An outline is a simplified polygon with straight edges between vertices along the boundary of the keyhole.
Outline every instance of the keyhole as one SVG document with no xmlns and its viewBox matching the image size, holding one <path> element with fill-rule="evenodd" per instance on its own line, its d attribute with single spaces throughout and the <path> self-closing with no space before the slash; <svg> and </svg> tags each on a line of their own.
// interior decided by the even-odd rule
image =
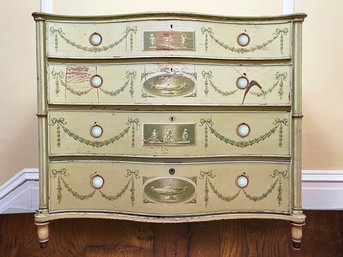
<svg viewBox="0 0 343 257">
<path fill-rule="evenodd" d="M 171 23 L 170 28 L 173 29 L 173 25 Z"/>
<path fill-rule="evenodd" d="M 169 174 L 172 175 L 176 174 L 175 173 L 175 169 L 174 168 L 170 168 L 169 170 Z"/>
<path fill-rule="evenodd" d="M 174 122 L 175 121 L 175 117 L 173 116 L 172 116 L 169 118 L 170 122 Z"/>
</svg>

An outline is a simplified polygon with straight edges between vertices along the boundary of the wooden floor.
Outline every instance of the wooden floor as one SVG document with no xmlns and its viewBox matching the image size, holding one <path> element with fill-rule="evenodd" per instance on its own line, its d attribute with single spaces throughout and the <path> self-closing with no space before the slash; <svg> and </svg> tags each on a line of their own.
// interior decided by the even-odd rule
<svg viewBox="0 0 343 257">
<path fill-rule="evenodd" d="M 333 211 L 309 211 L 305 213 L 308 217 L 304 232 L 302 251 L 293 251 L 291 246 L 289 224 L 283 221 L 257 220 L 238 220 L 180 224 L 151 224 L 105 220 L 78 219 L 62 220 L 53 221 L 50 225 L 50 239 L 48 248 L 42 250 L 39 248 L 32 214 L 6 215 L 0 215 L 0 257 L 89 257 L 301 257 L 343 257 L 343 212 Z"/>
</svg>

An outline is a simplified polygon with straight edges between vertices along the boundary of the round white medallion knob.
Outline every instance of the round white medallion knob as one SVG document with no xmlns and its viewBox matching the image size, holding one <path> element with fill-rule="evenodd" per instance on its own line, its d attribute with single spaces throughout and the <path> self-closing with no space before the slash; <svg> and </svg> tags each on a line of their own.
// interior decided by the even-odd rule
<svg viewBox="0 0 343 257">
<path fill-rule="evenodd" d="M 241 46 L 244 47 L 248 45 L 250 41 L 250 36 L 249 38 L 248 34 L 244 33 L 240 33 L 242 34 L 238 35 L 237 39 L 237 43 Z"/>
<path fill-rule="evenodd" d="M 236 131 L 236 132 L 238 135 L 239 136 L 243 138 L 248 136 L 250 132 L 250 128 L 249 125 L 246 124 L 246 123 L 242 123 L 238 125 Z"/>
<path fill-rule="evenodd" d="M 93 188 L 98 189 L 102 188 L 104 184 L 104 180 L 103 177 L 100 176 L 100 175 L 97 175 L 93 176 L 91 180 L 91 184 Z"/>
<path fill-rule="evenodd" d="M 95 123 L 90 129 L 90 133 L 92 137 L 98 138 L 101 137 L 101 136 L 103 132 L 103 131 L 102 127 L 98 125 Z"/>
<path fill-rule="evenodd" d="M 98 33 L 94 32 L 89 38 L 90 45 L 91 43 L 93 46 L 97 46 L 101 44 L 102 40 L 102 36 Z"/>
<path fill-rule="evenodd" d="M 249 82 L 249 81 L 245 76 L 241 76 L 237 78 L 236 83 L 237 88 L 242 89 L 242 90 L 246 88 L 248 86 Z"/>
<path fill-rule="evenodd" d="M 249 182 L 248 178 L 244 175 L 241 175 L 237 177 L 236 181 L 236 185 L 241 188 L 243 188 L 247 187 L 247 186 Z"/>
<path fill-rule="evenodd" d="M 101 76 L 97 75 L 95 75 L 91 77 L 90 82 L 91 86 L 95 88 L 97 88 L 101 87 L 102 83 L 103 85 L 103 80 Z"/>
</svg>

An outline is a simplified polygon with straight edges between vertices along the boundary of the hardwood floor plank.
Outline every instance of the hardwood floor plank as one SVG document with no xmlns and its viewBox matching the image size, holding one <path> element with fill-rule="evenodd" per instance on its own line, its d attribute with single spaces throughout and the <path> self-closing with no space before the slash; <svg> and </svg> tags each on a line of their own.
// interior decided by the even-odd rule
<svg viewBox="0 0 343 257">
<path fill-rule="evenodd" d="M 138 257 L 136 256 L 143 257 L 151 257 L 151 251 L 147 249 L 142 248 L 122 247 L 87 247 L 85 257 Z"/>
<path fill-rule="evenodd" d="M 153 257 L 177 257 L 181 256 L 186 257 L 188 248 L 189 240 L 188 234 L 189 228 L 189 224 L 154 224 L 154 232 L 153 243 L 154 241 L 153 250 Z"/>
<path fill-rule="evenodd" d="M 290 237 L 290 225 L 286 221 L 260 220 L 234 220 L 178 224 L 156 224 L 94 219 L 79 219 L 57 220 L 50 223 L 50 240 L 47 249 L 40 249 L 39 247 L 33 214 L 0 215 L 0 257 L 107 257 L 111 256 L 130 257 L 343 257 L 343 211 L 306 211 L 307 223 L 304 229 L 304 237 L 301 251 L 293 251 Z"/>
<path fill-rule="evenodd" d="M 216 221 L 212 222 L 191 223 L 189 227 L 190 227 L 188 235 L 189 239 L 189 243 L 186 257 L 193 257 L 216 256 L 220 257 L 220 236 L 219 231 L 220 221 Z"/>
</svg>

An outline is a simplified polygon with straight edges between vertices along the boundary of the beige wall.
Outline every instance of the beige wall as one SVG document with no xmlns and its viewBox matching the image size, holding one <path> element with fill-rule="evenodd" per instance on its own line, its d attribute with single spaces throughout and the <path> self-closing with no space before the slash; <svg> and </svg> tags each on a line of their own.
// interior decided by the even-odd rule
<svg viewBox="0 0 343 257">
<path fill-rule="evenodd" d="M 339 113 L 343 106 L 343 102 L 340 98 L 343 93 L 343 87 L 340 83 L 340 77 L 343 67 L 343 49 L 341 45 L 343 40 L 343 2 L 339 0 L 331 0 L 329 5 L 323 1 L 302 0 L 296 2 L 295 9 L 299 12 L 304 12 L 309 15 L 304 24 L 303 82 L 304 118 L 303 154 L 304 158 L 303 169 L 343 169 L 343 158 L 342 154 L 343 134 L 339 132 L 343 127 L 343 115 Z M 20 170 L 26 167 L 37 167 L 37 124 L 35 116 L 36 108 L 34 26 L 30 13 L 39 10 L 39 4 L 37 0 L 20 1 L 16 0 L 3 0 L 1 11 L 1 31 L 7 35 L 0 42 L 0 69 L 2 76 L 1 114 L 3 127 L 0 137 L 0 185 Z M 260 1 L 252 0 L 239 1 L 227 0 L 221 0 L 203 1 L 195 0 L 168 2 L 159 0 L 149 1 L 130 0 L 122 1 L 104 0 L 100 1 L 88 0 L 59 0 L 53 2 L 53 12 L 61 14 L 78 14 L 83 15 L 112 14 L 155 11 L 182 11 L 226 15 L 277 15 L 282 13 L 282 0 L 266 0 Z"/>
<path fill-rule="evenodd" d="M 1 119 L 0 148 L 0 185 L 7 181 L 10 177 L 26 167 L 37 167 L 37 123 L 35 115 L 36 109 L 36 102 L 35 47 L 35 27 L 30 13 L 39 9 L 39 1 L 35 0 L 1 0 L 0 17 L 0 30 L 2 34 L 0 37 L 0 70 L 1 80 L 0 85 L 1 93 L 0 97 L 1 101 L 0 115 Z"/>
<path fill-rule="evenodd" d="M 53 13 L 65 14 L 96 15 L 105 15 L 129 13 L 142 12 L 165 11 L 174 11 L 193 12 L 224 15 L 273 15 L 282 13 L 282 0 L 210 0 L 178 0 L 174 1 L 152 0 L 126 0 L 122 1 L 104 0 L 97 1 L 91 0 L 53 0 Z"/>
<path fill-rule="evenodd" d="M 296 2 L 296 10 L 300 12 L 305 12 L 309 15 L 304 24 L 303 33 L 303 111 L 304 115 L 303 138 L 303 165 L 304 169 L 343 169 L 343 99 L 343 82 L 341 82 L 343 71 L 343 17 L 342 13 L 343 7 L 343 0 L 320 1 L 302 0 Z"/>
</svg>

